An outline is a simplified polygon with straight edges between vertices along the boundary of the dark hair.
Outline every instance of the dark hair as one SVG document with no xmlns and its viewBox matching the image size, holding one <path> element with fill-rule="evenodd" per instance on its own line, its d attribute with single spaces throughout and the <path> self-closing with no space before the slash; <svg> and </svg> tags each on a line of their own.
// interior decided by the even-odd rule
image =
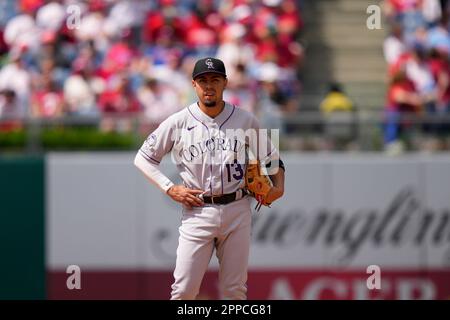
<svg viewBox="0 0 450 320">
<path fill-rule="evenodd" d="M 149 78 L 145 79 L 145 85 L 151 87 L 155 87 L 158 83 L 158 81 L 154 78 Z"/>
<path fill-rule="evenodd" d="M 16 97 L 16 94 L 14 90 L 9 89 L 5 89 L 5 90 L 0 91 L 0 94 L 4 95 L 7 98 L 12 99 Z"/>
<path fill-rule="evenodd" d="M 342 92 L 342 89 L 340 84 L 336 82 L 332 82 L 330 83 L 329 84 L 329 92 Z"/>
</svg>

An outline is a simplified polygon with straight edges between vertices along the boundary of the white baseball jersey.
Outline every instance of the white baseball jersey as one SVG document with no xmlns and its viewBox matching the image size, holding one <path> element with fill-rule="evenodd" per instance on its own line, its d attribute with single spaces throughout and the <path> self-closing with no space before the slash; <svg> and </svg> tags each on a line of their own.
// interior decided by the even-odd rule
<svg viewBox="0 0 450 320">
<path fill-rule="evenodd" d="M 184 184 L 188 188 L 205 190 L 205 195 L 220 195 L 234 192 L 245 185 L 245 153 L 246 147 L 250 147 L 254 154 L 259 153 L 258 159 L 265 165 L 273 160 L 278 166 L 279 152 L 267 136 L 267 131 L 258 131 L 260 127 L 258 121 L 254 115 L 226 102 L 223 111 L 213 119 L 201 110 L 196 102 L 172 115 L 162 122 L 156 130 L 150 134 L 138 152 L 147 160 L 156 166 L 160 163 L 164 155 L 171 152 Z M 257 150 L 252 148 L 257 140 L 260 145 Z"/>
</svg>

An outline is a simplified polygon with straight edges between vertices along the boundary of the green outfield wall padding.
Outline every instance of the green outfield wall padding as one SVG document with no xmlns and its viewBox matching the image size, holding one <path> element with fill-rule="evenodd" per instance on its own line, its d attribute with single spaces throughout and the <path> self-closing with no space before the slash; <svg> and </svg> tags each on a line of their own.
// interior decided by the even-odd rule
<svg viewBox="0 0 450 320">
<path fill-rule="evenodd" d="M 45 299 L 45 235 L 44 231 L 45 225 L 44 221 L 45 189 L 44 174 L 45 166 L 43 157 L 0 157 L 0 255 L 0 299 Z"/>
</svg>

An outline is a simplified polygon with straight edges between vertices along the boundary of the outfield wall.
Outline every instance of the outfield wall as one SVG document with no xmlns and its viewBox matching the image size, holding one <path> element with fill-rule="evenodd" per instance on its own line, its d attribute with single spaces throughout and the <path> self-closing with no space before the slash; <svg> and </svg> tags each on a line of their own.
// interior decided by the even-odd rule
<svg viewBox="0 0 450 320">
<path fill-rule="evenodd" d="M 39 157 L 26 158 L 10 156 L 11 157 L 0 157 L 0 253 L 0 300 L 7 299 L 44 299 L 46 295 L 46 281 L 44 227 L 44 192 L 45 188 L 44 181 L 44 160 Z"/>
<path fill-rule="evenodd" d="M 408 156 L 397 158 L 387 158 L 377 155 L 304 155 L 284 155 L 287 166 L 286 193 L 284 199 L 255 216 L 249 278 L 249 299 L 367 299 L 372 298 L 411 299 L 415 298 L 446 299 L 450 294 L 450 156 Z M 94 297 L 157 298 L 166 299 L 169 295 L 180 221 L 179 207 L 145 180 L 133 165 L 133 154 L 104 154 L 50 154 L 47 159 L 47 264 L 50 298 Z M 217 298 L 216 259 L 214 255 L 211 266 L 203 284 L 201 296 L 207 298 Z M 65 268 L 72 264 L 80 265 L 83 287 L 80 291 L 67 289 Z M 381 290 L 368 290 L 366 284 L 368 276 L 366 269 L 370 264 L 381 267 Z M 174 166 L 166 159 L 161 168 L 174 180 L 178 180 Z"/>
<path fill-rule="evenodd" d="M 283 158 L 287 166 L 286 191 L 283 199 L 254 216 L 248 294 L 250 299 L 448 299 L 450 295 L 450 155 L 412 155 L 389 159 L 380 155 L 324 154 L 311 155 L 285 154 Z M 133 165 L 134 153 L 53 153 L 46 155 L 41 173 L 45 171 L 45 202 L 45 223 L 39 209 L 17 211 L 17 216 L 2 212 L 3 229 L 17 235 L 17 224 L 11 223 L 12 216 L 30 222 L 23 212 L 33 213 L 45 226 L 45 254 L 46 276 L 37 274 L 37 283 L 46 283 L 45 296 L 41 285 L 38 296 L 59 299 L 119 298 L 124 299 L 167 299 L 170 293 L 180 219 L 180 207 L 148 182 Z M 217 262 L 214 255 L 202 286 L 200 298 L 217 298 Z M 17 261 L 40 262 L 31 252 L 37 248 L 44 232 L 27 242 L 29 250 L 20 250 L 20 259 L 12 255 L 6 258 L 9 263 L 3 269 L 11 272 Z M 78 265 L 81 271 L 81 289 L 68 290 L 66 269 L 70 265 Z M 381 270 L 381 289 L 367 289 L 368 265 L 378 265 Z M 162 164 L 163 171 L 175 181 L 180 181 L 169 157 Z M 24 206 L 39 202 L 28 196 L 22 197 Z M 4 297 L 13 285 L 11 280 L 9 286 L 0 290 Z M 40 222 L 32 222 L 38 231 Z M 11 195 L 9 201 L 20 202 Z M 3 188 L 8 184 L 2 179 Z M 44 255 L 43 247 L 38 253 Z"/>
</svg>

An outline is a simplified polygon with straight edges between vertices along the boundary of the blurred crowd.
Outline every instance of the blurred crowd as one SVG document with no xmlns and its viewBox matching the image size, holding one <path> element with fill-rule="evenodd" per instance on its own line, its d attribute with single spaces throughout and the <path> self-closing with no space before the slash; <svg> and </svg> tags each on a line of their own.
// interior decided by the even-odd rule
<svg viewBox="0 0 450 320">
<path fill-rule="evenodd" d="M 56 1 L 34 0 L 1 0 L 0 5 L 0 129 L 4 131 L 22 128 L 24 118 L 56 119 L 62 117 L 96 120 L 102 130 L 131 130 L 137 115 L 144 126 L 140 128 L 144 132 L 195 100 L 191 84 L 191 70 L 196 59 L 207 56 L 216 56 L 225 62 L 230 83 L 224 99 L 256 114 L 266 127 L 280 127 L 282 116 L 297 110 L 301 86 L 298 72 L 303 60 L 303 49 L 298 40 L 303 24 L 299 5 L 297 0 L 234 0 L 230 1 L 208 0 L 97 0 L 87 1 L 65 0 Z"/>
<path fill-rule="evenodd" d="M 447 137 L 450 133 L 450 40 L 449 27 L 450 5 L 449 1 L 429 0 L 384 0 L 384 11 L 391 29 L 390 33 L 384 42 L 384 55 L 388 65 L 388 74 L 389 84 L 385 109 L 384 141 L 387 149 L 400 150 L 404 148 L 405 132 L 413 126 L 412 122 L 407 120 L 400 120 L 401 116 L 407 113 L 412 115 L 427 116 L 431 121 L 422 124 L 420 130 L 431 137 Z M 439 140 L 434 139 L 437 144 Z"/>
</svg>

